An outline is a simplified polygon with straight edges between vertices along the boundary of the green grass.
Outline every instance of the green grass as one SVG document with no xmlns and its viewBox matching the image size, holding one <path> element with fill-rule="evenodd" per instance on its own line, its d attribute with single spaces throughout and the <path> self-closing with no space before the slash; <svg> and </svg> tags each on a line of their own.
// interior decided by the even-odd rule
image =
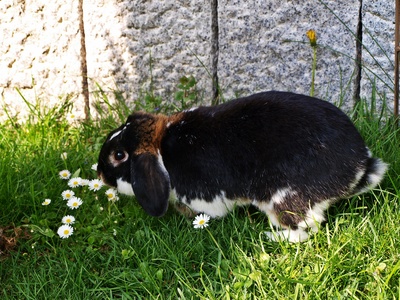
<svg viewBox="0 0 400 300">
<path fill-rule="evenodd" d="M 18 125 L 13 121 L 0 125 L 0 213 L 0 228 L 5 228 L 3 236 L 14 237 L 11 225 L 20 229 L 17 246 L 0 256 L 0 299 L 327 299 L 400 299 L 400 218 L 398 182 L 400 171 L 398 152 L 400 145 L 399 133 L 389 116 L 374 114 L 371 108 L 360 104 L 353 114 L 354 121 L 375 155 L 383 158 L 391 167 L 380 189 L 342 202 L 329 210 L 328 220 L 310 240 L 300 244 L 274 243 L 266 240 L 262 232 L 268 229 L 268 220 L 264 215 L 252 209 L 238 209 L 225 218 L 212 220 L 206 230 L 194 229 L 190 221 L 172 210 L 162 218 L 153 218 L 146 215 L 133 198 L 123 197 L 115 204 L 107 202 L 103 190 L 93 193 L 82 187 L 75 190 L 84 202 L 77 211 L 68 210 L 60 194 L 68 185 L 58 177 L 59 170 L 68 169 L 85 178 L 95 178 L 95 173 L 89 167 L 96 162 L 99 149 L 107 133 L 122 120 L 129 109 L 119 104 L 119 111 L 104 98 L 98 107 L 102 116 L 99 121 L 72 126 L 64 120 L 69 105 L 56 110 L 39 113 L 40 108 L 31 106 L 33 118 L 23 125 Z M 70 238 L 63 240 L 55 233 L 64 214 L 72 214 L 76 217 L 75 232 Z M 49 206 L 40 205 L 46 197 L 53 200 Z M 68 152 L 68 160 L 61 160 L 60 154 Z"/>
</svg>

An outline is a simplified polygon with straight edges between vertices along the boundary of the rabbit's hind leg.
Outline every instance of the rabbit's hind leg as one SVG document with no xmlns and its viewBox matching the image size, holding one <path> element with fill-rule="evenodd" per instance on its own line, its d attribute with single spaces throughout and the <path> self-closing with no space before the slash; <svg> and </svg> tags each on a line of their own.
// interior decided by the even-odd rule
<svg viewBox="0 0 400 300">
<path fill-rule="evenodd" d="M 305 201 L 303 197 L 297 192 L 288 188 L 277 190 L 272 196 L 269 202 L 261 201 L 253 203 L 256 206 L 262 211 L 267 214 L 271 224 L 276 228 L 276 231 L 266 232 L 267 237 L 273 241 L 286 240 L 290 242 L 301 242 L 306 241 L 309 237 L 310 233 L 317 232 L 319 228 L 320 223 L 325 220 L 324 212 L 329 207 L 332 202 L 331 200 L 325 200 L 311 205 L 310 201 Z"/>
</svg>

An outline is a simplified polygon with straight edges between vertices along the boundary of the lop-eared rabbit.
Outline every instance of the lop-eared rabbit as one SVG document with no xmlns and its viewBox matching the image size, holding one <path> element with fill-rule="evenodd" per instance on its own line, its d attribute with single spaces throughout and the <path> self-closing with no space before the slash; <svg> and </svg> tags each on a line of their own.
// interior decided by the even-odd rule
<svg viewBox="0 0 400 300">
<path fill-rule="evenodd" d="M 177 113 L 170 116 L 140 112 L 136 112 L 129 116 L 126 122 L 109 134 L 100 152 L 98 164 L 98 174 L 105 183 L 116 188 L 122 194 L 135 195 L 138 202 L 148 214 L 159 217 L 165 214 L 170 200 L 176 202 L 179 207 L 186 207 L 195 213 L 205 213 L 212 217 L 223 217 L 236 206 L 253 205 L 266 214 L 278 231 L 266 233 L 272 240 L 285 239 L 292 242 L 305 241 L 311 232 L 316 232 L 328 207 L 339 200 L 368 191 L 380 182 L 387 168 L 386 164 L 379 159 L 373 157 L 359 133 L 344 112 L 326 101 L 293 93 L 272 91 L 260 93 L 230 101 L 216 106 L 199 107 Z"/>
</svg>

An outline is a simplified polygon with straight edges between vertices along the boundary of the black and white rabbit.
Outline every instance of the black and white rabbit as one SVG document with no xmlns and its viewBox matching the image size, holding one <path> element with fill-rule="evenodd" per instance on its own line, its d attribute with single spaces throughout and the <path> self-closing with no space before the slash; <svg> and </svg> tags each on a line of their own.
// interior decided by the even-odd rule
<svg viewBox="0 0 400 300">
<path fill-rule="evenodd" d="M 251 204 L 268 215 L 270 222 L 279 230 L 268 234 L 271 239 L 285 239 L 294 242 L 307 240 L 310 232 L 318 231 L 318 224 L 324 220 L 324 211 L 334 202 L 366 191 L 376 186 L 381 180 L 388 166 L 378 158 L 374 158 L 349 118 L 340 110 L 328 102 L 307 96 L 285 92 L 270 91 L 233 100 L 217 106 L 193 108 L 170 116 L 145 113 L 133 113 L 123 125 L 109 134 L 100 152 L 98 164 L 98 174 L 106 184 L 117 188 L 120 193 L 136 196 L 137 200 L 146 212 L 153 216 L 162 216 L 167 210 L 169 199 L 173 199 L 181 206 L 187 206 L 196 213 L 202 212 L 214 217 L 224 216 L 236 206 Z"/>
</svg>

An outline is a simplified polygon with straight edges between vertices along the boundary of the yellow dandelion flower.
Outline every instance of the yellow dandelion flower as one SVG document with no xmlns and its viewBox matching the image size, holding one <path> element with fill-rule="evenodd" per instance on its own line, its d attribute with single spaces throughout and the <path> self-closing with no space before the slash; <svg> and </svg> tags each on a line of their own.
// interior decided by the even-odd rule
<svg viewBox="0 0 400 300">
<path fill-rule="evenodd" d="M 313 48 L 314 47 L 317 45 L 317 35 L 315 30 L 308 30 L 306 33 L 307 37 L 309 38 L 310 44 Z"/>
</svg>

